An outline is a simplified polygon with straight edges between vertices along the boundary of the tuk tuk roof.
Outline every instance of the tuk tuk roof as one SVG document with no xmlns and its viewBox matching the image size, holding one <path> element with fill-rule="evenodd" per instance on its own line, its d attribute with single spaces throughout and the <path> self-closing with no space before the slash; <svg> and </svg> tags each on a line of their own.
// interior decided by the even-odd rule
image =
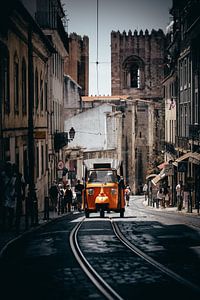
<svg viewBox="0 0 200 300">
<path fill-rule="evenodd" d="M 115 169 L 119 169 L 122 162 L 116 159 L 104 158 L 96 158 L 94 159 L 88 159 L 84 160 L 84 165 L 85 165 L 87 169 L 98 169 L 97 165 L 98 166 L 99 164 L 99 168 L 104 168 L 104 164 L 105 165 L 107 169 L 109 164 L 110 166 L 109 168 Z"/>
</svg>

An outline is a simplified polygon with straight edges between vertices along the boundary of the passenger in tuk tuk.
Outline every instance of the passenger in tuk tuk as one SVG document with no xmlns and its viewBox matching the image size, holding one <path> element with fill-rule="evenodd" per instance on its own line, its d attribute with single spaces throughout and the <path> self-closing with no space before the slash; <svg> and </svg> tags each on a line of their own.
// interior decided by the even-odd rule
<svg viewBox="0 0 200 300">
<path fill-rule="evenodd" d="M 88 182 L 96 182 L 97 180 L 97 175 L 96 171 L 92 171 L 89 177 Z"/>
<path fill-rule="evenodd" d="M 113 173 L 112 171 L 108 171 L 105 178 L 105 182 L 112 183 L 117 182 L 117 178 Z"/>
</svg>

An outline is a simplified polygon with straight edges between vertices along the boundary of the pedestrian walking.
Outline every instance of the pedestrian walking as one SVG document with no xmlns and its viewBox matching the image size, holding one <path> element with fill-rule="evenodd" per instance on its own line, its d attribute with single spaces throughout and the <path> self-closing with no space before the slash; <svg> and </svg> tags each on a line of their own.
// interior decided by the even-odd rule
<svg viewBox="0 0 200 300">
<path fill-rule="evenodd" d="M 26 185 L 25 180 L 22 174 L 20 173 L 18 168 L 16 164 L 13 165 L 14 172 L 14 176 L 16 176 L 15 187 L 16 206 L 16 214 L 15 221 L 16 231 L 19 232 L 21 219 L 22 213 L 23 202 L 25 199 L 25 189 Z"/>
<path fill-rule="evenodd" d="M 168 187 L 166 187 L 168 186 L 164 187 L 163 192 L 164 195 L 163 200 L 163 206 L 165 209 L 166 206 L 169 207 L 169 204 L 170 200 Z"/>
<path fill-rule="evenodd" d="M 124 193 L 126 206 L 129 206 L 129 202 L 131 190 L 128 184 L 125 189 L 125 195 Z"/>
<path fill-rule="evenodd" d="M 62 206 L 64 195 L 63 186 L 60 182 L 58 185 L 58 199 L 57 208 L 58 216 L 61 212 L 62 210 Z"/>
<path fill-rule="evenodd" d="M 8 229 L 11 229 L 13 225 L 14 221 L 14 217 L 16 206 L 16 196 L 15 192 L 16 182 L 16 174 L 14 173 L 13 164 L 10 162 L 6 162 L 5 168 L 5 172 L 3 173 L 2 180 L 3 189 L 2 202 L 2 228 L 5 229 L 8 225 Z"/>
<path fill-rule="evenodd" d="M 80 183 L 80 180 L 78 180 L 76 185 L 75 186 L 75 190 L 77 201 L 77 206 L 79 207 L 77 207 L 79 211 L 81 211 L 82 201 L 82 192 L 84 188 L 84 185 Z"/>
<path fill-rule="evenodd" d="M 57 211 L 58 197 L 59 191 L 58 186 L 56 182 L 55 180 L 49 190 L 49 192 L 51 203 L 51 208 L 53 211 Z"/>
<path fill-rule="evenodd" d="M 145 183 L 143 187 L 143 192 L 145 196 L 145 202 L 147 197 L 148 191 L 148 185 Z"/>
<path fill-rule="evenodd" d="M 163 206 L 164 194 L 162 188 L 159 188 L 158 192 L 157 193 L 156 204 L 156 208 L 159 208 L 160 203 L 162 208 Z"/>
<path fill-rule="evenodd" d="M 71 210 L 73 195 L 72 191 L 69 185 L 67 185 L 64 193 L 64 200 L 65 212 L 70 212 Z"/>
<path fill-rule="evenodd" d="M 178 181 L 180 182 L 176 185 L 176 189 L 177 203 L 177 208 L 180 212 L 182 210 L 183 204 L 183 186 L 182 181 Z"/>
</svg>

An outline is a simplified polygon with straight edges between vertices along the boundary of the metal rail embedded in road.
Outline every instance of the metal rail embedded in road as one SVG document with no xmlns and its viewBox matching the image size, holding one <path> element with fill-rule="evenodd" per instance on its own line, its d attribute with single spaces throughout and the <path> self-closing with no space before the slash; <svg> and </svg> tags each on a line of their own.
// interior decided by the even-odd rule
<svg viewBox="0 0 200 300">
<path fill-rule="evenodd" d="M 115 221 L 114 222 L 112 218 L 110 218 L 112 226 L 116 236 L 117 236 L 120 241 L 132 251 L 142 258 L 155 267 L 175 280 L 181 284 L 188 287 L 189 288 L 196 292 L 200 293 L 200 288 L 196 285 L 186 279 L 169 269 L 163 265 L 156 261 L 148 255 L 142 251 L 137 247 L 134 245 L 123 235 Z"/>
<path fill-rule="evenodd" d="M 98 289 L 107 299 L 112 300 L 123 300 L 123 298 L 112 289 L 111 286 L 106 283 L 103 279 L 93 268 L 87 260 L 83 254 L 78 244 L 77 235 L 78 232 L 85 218 L 83 218 L 73 229 L 71 232 L 69 239 L 71 248 L 79 264 L 83 270 L 89 278 Z"/>
</svg>

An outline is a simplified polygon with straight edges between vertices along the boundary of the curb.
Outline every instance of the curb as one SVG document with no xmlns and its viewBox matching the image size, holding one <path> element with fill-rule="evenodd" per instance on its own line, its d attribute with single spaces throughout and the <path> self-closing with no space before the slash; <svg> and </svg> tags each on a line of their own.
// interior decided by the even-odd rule
<svg viewBox="0 0 200 300">
<path fill-rule="evenodd" d="M 3 257 L 4 253 L 12 243 L 17 242 L 15 241 L 19 240 L 29 233 L 33 232 L 37 230 L 43 226 L 58 219 L 59 218 L 64 217 L 70 213 L 66 213 L 66 214 L 58 216 L 53 218 L 49 218 L 49 220 L 43 220 L 43 222 L 39 224 L 34 227 L 30 227 L 32 228 L 26 230 L 18 235 L 15 236 L 9 240 L 10 241 L 5 242 L 4 246 L 1 248 L 0 253 L 0 260 Z"/>
</svg>

